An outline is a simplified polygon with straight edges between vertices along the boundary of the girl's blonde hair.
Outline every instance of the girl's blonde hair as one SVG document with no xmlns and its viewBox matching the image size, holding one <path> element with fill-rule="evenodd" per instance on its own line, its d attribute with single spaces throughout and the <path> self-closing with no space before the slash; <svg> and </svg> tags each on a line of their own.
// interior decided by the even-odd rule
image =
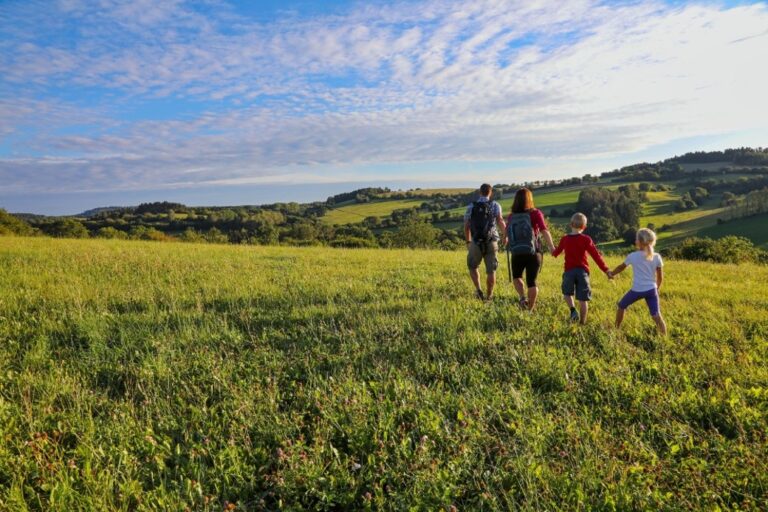
<svg viewBox="0 0 768 512">
<path fill-rule="evenodd" d="M 636 239 L 641 248 L 645 251 L 647 260 L 652 260 L 654 252 L 654 246 L 656 242 L 657 238 L 655 233 L 650 229 L 646 228 L 642 228 L 637 231 L 636 235 Z"/>
</svg>

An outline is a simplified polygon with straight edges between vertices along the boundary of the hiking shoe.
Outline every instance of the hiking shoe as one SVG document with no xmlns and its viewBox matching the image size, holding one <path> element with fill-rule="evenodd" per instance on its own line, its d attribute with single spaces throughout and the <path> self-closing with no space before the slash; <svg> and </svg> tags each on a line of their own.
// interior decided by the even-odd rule
<svg viewBox="0 0 768 512">
<path fill-rule="evenodd" d="M 576 322 L 579 321 L 579 316 L 578 312 L 575 309 L 570 312 L 570 319 L 572 322 Z"/>
<path fill-rule="evenodd" d="M 476 297 L 480 300 L 484 300 L 484 295 L 481 289 L 476 289 Z"/>
</svg>

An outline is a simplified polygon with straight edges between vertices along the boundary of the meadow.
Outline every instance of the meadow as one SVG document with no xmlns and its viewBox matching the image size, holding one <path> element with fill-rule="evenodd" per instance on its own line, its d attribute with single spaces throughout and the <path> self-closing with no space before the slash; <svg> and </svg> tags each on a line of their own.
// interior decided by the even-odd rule
<svg viewBox="0 0 768 512">
<path fill-rule="evenodd" d="M 323 221 L 332 225 L 342 225 L 362 222 L 365 218 L 370 216 L 379 217 L 387 216 L 397 209 L 411 208 L 420 206 L 424 201 L 424 199 L 378 199 L 367 203 L 362 203 L 358 204 L 351 201 L 335 207 L 322 217 Z"/>
<path fill-rule="evenodd" d="M 630 286 L 628 271 L 612 282 L 593 271 L 594 299 L 588 326 L 572 326 L 558 292 L 562 261 L 547 257 L 541 279 L 541 303 L 533 315 L 518 310 L 503 268 L 496 300 L 488 304 L 473 299 L 462 252 L 355 250 L 0 237 L 0 509 L 9 510 L 508 510 L 761 510 L 768 499 L 768 368 L 768 267 L 667 261 L 662 306 L 671 334 L 660 339 L 641 303 L 630 309 L 622 331 L 613 330 L 614 304 Z"/>
</svg>

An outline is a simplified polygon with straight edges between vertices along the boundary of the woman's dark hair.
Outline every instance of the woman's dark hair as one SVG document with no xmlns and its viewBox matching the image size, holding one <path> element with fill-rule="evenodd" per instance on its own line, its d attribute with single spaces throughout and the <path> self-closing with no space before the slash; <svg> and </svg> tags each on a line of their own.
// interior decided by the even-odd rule
<svg viewBox="0 0 768 512">
<path fill-rule="evenodd" d="M 521 213 L 525 212 L 534 208 L 534 203 L 532 193 L 528 188 L 521 188 L 516 192 L 512 206 L 512 213 Z"/>
</svg>

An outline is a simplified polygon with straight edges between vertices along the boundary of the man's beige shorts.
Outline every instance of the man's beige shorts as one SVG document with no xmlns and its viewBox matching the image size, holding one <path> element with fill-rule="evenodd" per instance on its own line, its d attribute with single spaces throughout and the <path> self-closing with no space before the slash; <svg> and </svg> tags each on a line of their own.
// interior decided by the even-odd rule
<svg viewBox="0 0 768 512">
<path fill-rule="evenodd" d="M 467 265 L 470 270 L 477 269 L 482 261 L 485 261 L 486 274 L 489 274 L 495 272 L 498 266 L 497 254 L 498 250 L 498 242 L 493 241 L 482 245 L 483 247 L 479 246 L 473 242 L 469 244 L 467 259 Z M 482 252 L 484 248 L 486 252 Z"/>
</svg>

